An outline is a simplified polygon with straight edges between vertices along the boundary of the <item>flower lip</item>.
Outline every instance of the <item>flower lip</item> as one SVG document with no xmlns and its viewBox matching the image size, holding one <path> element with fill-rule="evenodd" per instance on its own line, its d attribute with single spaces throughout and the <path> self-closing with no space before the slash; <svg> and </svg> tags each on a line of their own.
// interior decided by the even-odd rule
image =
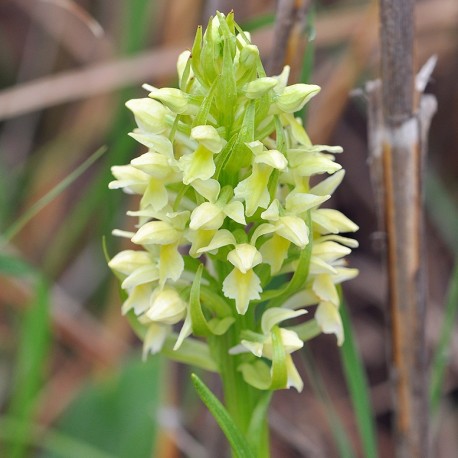
<svg viewBox="0 0 458 458">
<path fill-rule="evenodd" d="M 227 259 L 237 268 L 243 273 L 247 273 L 251 269 L 262 262 L 262 257 L 260 252 L 253 246 L 249 244 L 245 243 L 236 245 L 235 249 L 231 251 L 228 255 Z"/>
</svg>

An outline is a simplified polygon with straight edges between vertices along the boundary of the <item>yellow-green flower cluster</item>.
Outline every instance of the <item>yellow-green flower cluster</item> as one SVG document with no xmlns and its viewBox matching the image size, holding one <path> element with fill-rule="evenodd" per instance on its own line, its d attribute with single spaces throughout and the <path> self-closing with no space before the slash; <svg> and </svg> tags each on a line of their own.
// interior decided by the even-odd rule
<svg viewBox="0 0 458 458">
<path fill-rule="evenodd" d="M 345 174 L 331 153 L 340 153 L 342 148 L 312 144 L 299 119 L 293 116 L 321 89 L 314 85 L 301 84 L 287 85 L 289 68 L 285 67 L 280 76 L 266 77 L 257 47 L 251 44 L 249 34 L 240 31 L 231 16 L 218 15 L 210 21 L 204 35 L 198 30 L 192 50 L 181 54 L 177 63 L 179 88 L 157 88 L 147 85 L 148 97 L 129 101 L 126 105 L 133 112 L 138 127 L 130 135 L 148 150 L 127 165 L 112 167 L 114 178 L 109 187 L 141 196 L 138 209 L 127 213 L 139 219 L 136 233 L 116 232 L 127 237 L 139 248 L 118 253 L 108 264 L 120 277 L 127 296 L 122 308 L 137 328 L 143 329 L 144 353 L 158 353 L 169 339 L 177 355 L 193 336 L 207 337 L 210 345 L 219 336 L 230 332 L 232 344 L 229 353 L 239 360 L 239 369 L 248 383 L 260 389 L 273 389 L 294 386 L 300 390 L 303 385 L 290 355 L 319 332 L 336 334 L 339 345 L 344 340 L 336 284 L 355 276 L 357 270 L 346 267 L 343 259 L 356 245 L 356 241 L 338 234 L 355 231 L 357 226 L 337 210 L 319 207 L 330 198 Z M 302 317 L 307 311 L 305 307 L 318 304 L 314 317 L 292 327 L 281 326 L 285 321 Z M 330 174 L 313 187 L 310 183 L 311 176 Z M 173 326 L 182 323 L 179 335 L 173 334 Z"/>
</svg>

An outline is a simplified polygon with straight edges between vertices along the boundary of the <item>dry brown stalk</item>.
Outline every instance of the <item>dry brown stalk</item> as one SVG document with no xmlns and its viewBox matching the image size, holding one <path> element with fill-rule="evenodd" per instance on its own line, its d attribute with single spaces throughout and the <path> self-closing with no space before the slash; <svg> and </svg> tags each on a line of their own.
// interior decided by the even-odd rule
<svg viewBox="0 0 458 458">
<path fill-rule="evenodd" d="M 304 32 L 305 28 L 307 11 L 310 5 L 309 0 L 278 0 L 277 4 L 276 19 L 273 35 L 274 40 L 269 63 L 269 74 L 280 74 L 285 64 L 292 65 L 293 71 L 300 68 L 304 53 L 305 45 L 305 41 Z"/>
<path fill-rule="evenodd" d="M 105 94 L 129 85 L 172 77 L 176 69 L 176 58 L 185 46 L 191 46 L 190 42 L 179 45 L 144 51 L 132 57 L 113 60 L 106 62 L 89 65 L 83 68 L 48 76 L 0 91 L 0 120 L 11 118 L 34 111 L 100 94 Z M 317 36 L 315 41 L 316 47 L 333 45 L 349 38 L 354 33 L 355 25 L 366 20 L 367 11 L 365 9 L 346 14 L 340 12 L 327 14 L 322 18 L 318 17 L 316 22 Z M 423 2 L 418 5 L 419 15 L 423 20 L 418 21 L 419 32 L 426 32 L 446 27 L 450 28 L 455 26 L 458 13 L 458 3 L 454 0 L 442 0 L 438 2 Z M 258 45 L 262 53 L 266 55 L 271 52 L 273 29 L 265 28 L 253 33 L 253 42 Z M 444 53 L 454 49 L 452 41 L 446 36 L 439 46 L 444 49 Z M 424 45 L 427 46 L 431 37 L 425 36 Z M 338 23 L 338 27 L 333 26 Z"/>
<path fill-rule="evenodd" d="M 423 243 L 423 194 L 422 180 L 426 138 L 430 120 L 435 110 L 435 101 L 430 97 L 424 97 L 420 103 L 421 91 L 416 88 L 414 68 L 414 1 L 381 0 L 381 43 L 382 85 L 375 83 L 367 87 L 369 94 L 369 131 L 372 160 L 371 166 L 379 200 L 383 202 L 383 216 L 387 237 L 387 261 L 389 292 L 389 311 L 392 375 L 392 386 L 395 417 L 395 449 L 397 458 L 428 457 L 428 417 L 426 379 L 425 312 L 426 304 L 425 259 Z"/>
</svg>

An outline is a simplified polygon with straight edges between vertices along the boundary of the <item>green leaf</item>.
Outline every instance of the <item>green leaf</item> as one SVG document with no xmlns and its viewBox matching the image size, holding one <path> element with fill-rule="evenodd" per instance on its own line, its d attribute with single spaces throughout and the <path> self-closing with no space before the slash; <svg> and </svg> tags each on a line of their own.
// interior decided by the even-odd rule
<svg viewBox="0 0 458 458">
<path fill-rule="evenodd" d="M 368 384 L 361 359 L 357 349 L 347 309 L 343 300 L 341 300 L 340 311 L 344 330 L 345 340 L 343 344 L 340 348 L 340 353 L 348 388 L 351 396 L 351 399 L 364 452 L 364 456 L 368 458 L 373 458 L 377 457 L 377 449 L 375 435 L 375 429 L 373 413 L 371 408 Z"/>
<path fill-rule="evenodd" d="M 238 369 L 242 374 L 244 381 L 248 384 L 260 390 L 269 390 L 272 384 L 271 369 L 269 365 L 260 359 L 256 359 L 253 363 L 244 363 L 239 366 Z"/>
<path fill-rule="evenodd" d="M 272 330 L 271 334 L 272 336 L 272 345 L 273 349 L 272 360 L 272 379 L 270 388 L 271 390 L 282 389 L 286 388 L 287 384 L 287 378 L 286 355 L 285 349 L 282 340 L 279 326 L 275 326 Z"/>
<path fill-rule="evenodd" d="M 223 149 L 216 157 L 215 162 L 216 170 L 214 175 L 214 179 L 218 180 L 219 176 L 223 169 L 223 168 L 229 159 L 232 154 L 238 139 L 238 135 L 234 134 L 226 144 Z"/>
<path fill-rule="evenodd" d="M 117 458 L 139 458 L 154 456 L 154 450 L 158 427 L 155 420 L 161 397 L 161 359 L 156 357 L 149 359 L 146 363 L 137 359 L 129 361 L 116 372 L 94 383 L 88 384 L 70 406 L 59 421 L 57 427 L 59 432 Z M 46 458 L 65 458 L 70 455 L 59 453 Z M 89 453 L 79 455 L 93 457 Z"/>
<path fill-rule="evenodd" d="M 192 47 L 191 54 L 191 66 L 194 73 L 197 78 L 202 85 L 206 86 L 207 81 L 206 80 L 205 75 L 202 69 L 201 63 L 202 43 L 202 26 L 198 26 L 196 33 L 195 39 Z"/>
<path fill-rule="evenodd" d="M 22 277 L 27 276 L 34 273 L 34 269 L 29 264 L 18 257 L 2 254 L 0 254 L 0 275 L 10 276 L 15 277 Z"/>
<path fill-rule="evenodd" d="M 222 404 L 197 375 L 193 374 L 192 373 L 191 378 L 198 395 L 209 410 L 222 430 L 230 444 L 235 455 L 240 458 L 256 458 L 247 441 L 235 424 L 228 412 Z"/>
<path fill-rule="evenodd" d="M 308 277 L 313 243 L 312 235 L 306 247 L 301 251 L 298 265 L 291 279 L 284 288 L 277 290 L 268 290 L 263 294 L 261 294 L 261 301 L 269 299 L 268 308 L 281 306 L 283 302 L 304 287 Z M 309 210 L 307 213 L 307 226 L 311 229 L 311 215 Z"/>
<path fill-rule="evenodd" d="M 207 308 L 213 312 L 220 317 L 223 318 L 231 315 L 232 311 L 230 307 L 224 299 L 218 294 L 207 286 L 201 285 L 201 297 Z"/>
<path fill-rule="evenodd" d="M 456 319 L 458 314 L 458 257 L 455 262 L 455 266 L 450 280 L 442 325 L 439 340 L 433 359 L 432 364 L 430 384 L 430 392 L 429 392 L 431 412 L 437 414 L 441 399 L 445 372 L 447 366 L 450 360 L 451 341 L 456 323 Z"/>
<path fill-rule="evenodd" d="M 320 327 L 315 319 L 312 319 L 305 322 L 295 326 L 288 327 L 288 329 L 294 331 L 298 336 L 301 340 L 305 342 L 312 339 L 316 337 L 322 333 L 321 327 Z"/>
<path fill-rule="evenodd" d="M 194 127 L 206 124 L 207 120 L 214 97 L 216 88 L 219 82 L 219 77 L 217 77 L 212 84 L 209 91 L 206 95 L 200 109 L 195 118 L 193 122 L 192 127 Z"/>
<path fill-rule="evenodd" d="M 204 343 L 195 339 L 189 338 L 185 339 L 178 350 L 173 349 L 177 340 L 178 335 L 174 333 L 168 336 L 161 351 L 161 354 L 165 355 L 167 358 L 213 372 L 217 372 L 218 369 L 216 364 L 210 353 L 209 347 Z"/>
<path fill-rule="evenodd" d="M 200 264 L 195 274 L 190 294 L 190 309 L 191 321 L 193 333 L 197 336 L 208 336 L 211 332 L 206 319 L 204 315 L 201 307 L 200 296 L 200 284 L 202 275 L 203 265 L 204 264 Z"/>
<path fill-rule="evenodd" d="M 354 458 L 355 454 L 351 445 L 348 433 L 346 431 L 342 421 L 333 404 L 328 391 L 312 355 L 306 343 L 300 353 L 303 358 L 304 364 L 311 386 L 316 398 L 321 402 L 325 416 L 333 436 L 338 452 L 339 458 Z"/>
<path fill-rule="evenodd" d="M 33 205 L 6 230 L 4 238 L 7 241 L 11 240 L 29 221 L 69 186 L 91 166 L 95 161 L 101 157 L 106 150 L 106 147 L 101 147 L 65 178 Z"/>
<path fill-rule="evenodd" d="M 45 363 L 47 359 L 51 332 L 50 325 L 49 308 L 48 285 L 40 278 L 37 282 L 35 298 L 24 313 L 20 334 L 16 368 L 15 371 L 13 389 L 9 411 L 9 416 L 19 421 L 23 437 L 27 438 L 30 434 L 31 422 L 35 409 L 37 395 L 44 379 Z M 26 442 L 14 442 L 7 456 L 14 458 L 25 456 L 26 450 Z"/>
<path fill-rule="evenodd" d="M 251 415 L 251 419 L 249 424 L 247 436 L 253 449 L 255 449 L 257 456 L 271 456 L 258 449 L 259 445 L 269 441 L 260 441 L 259 438 L 264 434 L 268 434 L 268 411 L 273 392 L 271 391 L 267 391 L 261 395 Z"/>
<path fill-rule="evenodd" d="M 211 331 L 214 335 L 222 335 L 226 333 L 232 324 L 236 321 L 234 317 L 227 317 L 222 319 L 214 318 L 209 321 L 208 320 L 208 325 Z"/>
<path fill-rule="evenodd" d="M 208 83 L 212 81 L 221 73 L 221 69 L 218 65 L 221 61 L 220 57 L 220 53 L 219 46 L 215 46 L 212 30 L 212 18 L 210 17 L 203 39 L 203 43 L 200 60 L 204 77 Z"/>
</svg>

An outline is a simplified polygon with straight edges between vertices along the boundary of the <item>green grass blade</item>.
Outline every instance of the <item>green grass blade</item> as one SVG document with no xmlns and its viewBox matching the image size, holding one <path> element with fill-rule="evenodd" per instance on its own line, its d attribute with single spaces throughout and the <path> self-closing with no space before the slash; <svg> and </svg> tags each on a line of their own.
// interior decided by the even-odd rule
<svg viewBox="0 0 458 458">
<path fill-rule="evenodd" d="M 451 252 L 455 253 L 455 266 L 450 279 L 442 324 L 437 347 L 433 356 L 431 368 L 429 391 L 430 408 L 433 415 L 437 414 L 442 394 L 443 384 L 446 368 L 449 361 L 450 345 L 458 313 L 458 243 L 456 235 L 458 231 L 458 214 L 455 202 L 437 174 L 432 169 L 428 169 L 425 182 L 426 188 L 426 205 L 429 217 L 433 220 L 437 229 L 448 246 Z"/>
<path fill-rule="evenodd" d="M 19 345 L 13 390 L 8 415 L 20 421 L 23 436 L 28 437 L 30 433 L 30 423 L 34 413 L 37 393 L 41 386 L 44 374 L 45 363 L 48 353 L 51 332 L 49 310 L 48 287 L 44 281 L 37 279 L 36 295 L 33 302 L 25 312 L 22 322 L 22 327 L 19 339 Z M 26 442 L 14 442 L 7 456 L 11 458 L 18 458 L 26 455 Z"/>
<path fill-rule="evenodd" d="M 324 409 L 324 412 L 333 436 L 336 447 L 340 458 L 355 458 L 355 454 L 352 447 L 348 434 L 345 429 L 343 423 L 334 407 L 324 382 L 317 367 L 312 354 L 307 344 L 305 344 L 301 353 L 305 366 L 309 381 L 316 398 L 320 400 Z"/>
<path fill-rule="evenodd" d="M 450 345 L 458 313 L 458 260 L 457 260 L 451 277 L 445 309 L 444 317 L 438 345 L 435 352 L 432 363 L 429 398 L 430 396 L 430 408 L 432 414 L 436 414 L 441 401 L 445 371 L 450 358 Z"/>
<path fill-rule="evenodd" d="M 348 312 L 344 301 L 342 299 L 340 309 L 345 338 L 344 344 L 340 348 L 340 354 L 343 365 L 345 376 L 351 399 L 361 440 L 365 458 L 377 458 L 377 449 L 375 433 L 375 427 L 373 415 L 370 402 L 368 384 L 361 359 L 356 346 L 350 321 Z"/>
<path fill-rule="evenodd" d="M 0 254 L 0 275 L 16 277 L 23 277 L 32 274 L 34 271 L 32 267 L 27 263 L 18 257 L 12 255 L 4 254 Z"/>
<path fill-rule="evenodd" d="M 451 250 L 458 256 L 458 239 L 456 235 L 458 232 L 458 214 L 456 202 L 451 197 L 449 192 L 446 188 L 437 174 L 429 167 L 426 174 L 425 185 L 426 189 L 425 200 L 428 216 L 433 220 L 438 231 L 443 239 Z"/>
<path fill-rule="evenodd" d="M 91 166 L 106 151 L 106 147 L 100 148 L 94 153 L 72 172 L 33 205 L 11 225 L 9 229 L 6 230 L 4 238 L 6 241 L 10 241 L 29 221 L 69 186 Z"/>
<path fill-rule="evenodd" d="M 243 435 L 233 421 L 226 409 L 197 375 L 193 374 L 191 376 L 192 381 L 197 392 L 202 401 L 212 414 L 228 440 L 236 456 L 240 458 L 254 458 L 254 455 L 248 443 Z"/>
</svg>

